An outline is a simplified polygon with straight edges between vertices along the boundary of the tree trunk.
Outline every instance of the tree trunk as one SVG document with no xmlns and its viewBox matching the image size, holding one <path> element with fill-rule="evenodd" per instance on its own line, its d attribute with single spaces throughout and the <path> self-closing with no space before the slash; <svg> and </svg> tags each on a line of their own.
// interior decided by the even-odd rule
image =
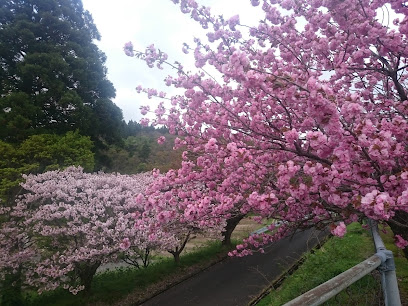
<svg viewBox="0 0 408 306">
<path fill-rule="evenodd" d="M 399 235 L 408 242 L 408 213 L 403 211 L 397 211 L 394 216 L 391 220 L 387 221 L 387 223 L 390 227 L 394 235 Z M 403 249 L 404 256 L 408 261 L 408 246 Z"/>
<path fill-rule="evenodd" d="M 102 262 L 98 261 L 94 263 L 87 263 L 81 264 L 78 268 L 78 274 L 80 278 L 81 284 L 85 287 L 83 291 L 84 296 L 87 297 L 90 295 L 91 291 L 91 287 L 93 278 L 96 272 L 96 271 L 101 264 L 101 263 Z"/>
<path fill-rule="evenodd" d="M 182 252 L 174 252 L 172 253 L 175 261 L 176 265 L 179 265 L 180 263 L 180 253 Z"/>
<path fill-rule="evenodd" d="M 19 268 L 16 273 L 12 274 L 8 274 L 6 275 L 2 285 L 3 286 L 2 290 L 1 299 L 1 305 L 6 306 L 19 306 L 24 304 L 23 302 L 21 286 L 21 268 Z"/>
<path fill-rule="evenodd" d="M 186 245 L 189 240 L 191 234 L 190 230 L 185 237 L 183 243 L 174 250 L 168 250 L 168 252 L 172 254 L 174 258 L 176 264 L 179 265 L 180 261 L 180 255 L 181 253 L 184 249 Z"/>
<path fill-rule="evenodd" d="M 146 247 L 144 251 L 144 254 L 140 257 L 142 257 L 143 267 L 145 268 L 149 266 L 150 262 L 150 248 Z"/>
<path fill-rule="evenodd" d="M 223 238 L 222 245 L 229 246 L 231 246 L 231 236 L 234 230 L 238 224 L 244 217 L 246 215 L 239 214 L 239 215 L 232 217 L 227 220 L 227 224 L 222 234 L 223 236 Z"/>
</svg>

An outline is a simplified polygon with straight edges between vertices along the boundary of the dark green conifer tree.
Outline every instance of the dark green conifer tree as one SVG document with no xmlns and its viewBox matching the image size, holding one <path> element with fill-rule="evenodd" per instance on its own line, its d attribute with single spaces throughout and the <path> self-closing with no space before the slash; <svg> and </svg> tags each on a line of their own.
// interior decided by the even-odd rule
<svg viewBox="0 0 408 306">
<path fill-rule="evenodd" d="M 19 142 L 31 135 L 50 132 L 60 134 L 73 130 L 79 130 L 81 134 L 91 136 L 93 140 L 113 142 L 119 139 L 123 121 L 122 111 L 111 100 L 115 95 L 115 89 L 106 76 L 107 72 L 105 65 L 106 57 L 94 43 L 100 36 L 90 13 L 84 9 L 81 0 L 0 0 L 0 139 L 9 142 Z"/>
</svg>

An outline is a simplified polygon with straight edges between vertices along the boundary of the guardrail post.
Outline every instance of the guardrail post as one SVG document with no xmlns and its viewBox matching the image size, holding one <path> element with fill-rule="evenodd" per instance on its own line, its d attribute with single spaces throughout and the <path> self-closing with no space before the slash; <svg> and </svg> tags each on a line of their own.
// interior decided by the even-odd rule
<svg viewBox="0 0 408 306">
<path fill-rule="evenodd" d="M 396 277 L 394 257 L 392 251 L 386 250 L 381 251 L 386 255 L 386 261 L 379 266 L 378 270 L 380 271 L 384 297 L 385 305 L 388 306 L 400 306 L 401 304 L 399 292 L 397 279 Z"/>
<path fill-rule="evenodd" d="M 373 238 L 377 252 L 377 255 L 381 257 L 383 263 L 377 268 L 381 274 L 382 289 L 384 297 L 384 301 L 386 306 L 400 306 L 401 304 L 397 280 L 396 275 L 396 271 L 394 257 L 392 251 L 386 249 L 384 244 L 380 236 L 378 229 L 377 223 L 373 220 L 369 220 L 370 225 Z"/>
</svg>

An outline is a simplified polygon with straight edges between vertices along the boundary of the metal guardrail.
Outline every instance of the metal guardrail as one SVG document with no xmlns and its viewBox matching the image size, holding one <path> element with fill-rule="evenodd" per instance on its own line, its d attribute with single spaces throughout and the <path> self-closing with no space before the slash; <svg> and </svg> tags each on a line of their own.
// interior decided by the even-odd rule
<svg viewBox="0 0 408 306">
<path fill-rule="evenodd" d="M 268 226 L 265 226 L 261 228 L 250 233 L 250 236 L 258 234 L 258 235 L 266 232 L 270 230 L 269 229 Z M 277 221 L 273 223 L 276 226 L 274 227 L 278 227 L 280 226 L 285 222 L 283 221 Z"/>
<path fill-rule="evenodd" d="M 285 304 L 284 306 L 313 305 L 319 305 L 327 301 L 357 281 L 377 268 L 381 274 L 381 278 L 384 301 L 386 306 L 400 306 L 401 304 L 395 270 L 394 258 L 392 252 L 386 249 L 384 244 L 379 234 L 377 224 L 374 220 L 369 220 L 373 238 L 377 253 L 364 261 L 315 288 L 299 296 L 293 300 Z"/>
<path fill-rule="evenodd" d="M 250 236 L 264 233 L 268 231 L 268 227 L 266 226 L 263 227 L 257 230 L 250 233 Z"/>
<path fill-rule="evenodd" d="M 377 253 L 383 255 L 383 262 L 379 269 L 381 276 L 381 282 L 383 291 L 385 306 L 397 306 L 401 305 L 397 279 L 395 269 L 396 271 L 394 259 L 392 251 L 387 250 L 382 240 L 378 230 L 377 222 L 373 220 L 369 220 L 369 224 L 371 229 L 374 242 Z"/>
<path fill-rule="evenodd" d="M 285 304 L 285 306 L 294 306 L 315 305 L 319 305 L 327 301 L 348 287 L 352 284 L 380 266 L 382 262 L 381 257 L 377 255 L 374 255 L 359 264 L 355 266 L 313 289 L 305 293 L 291 301 Z"/>
</svg>

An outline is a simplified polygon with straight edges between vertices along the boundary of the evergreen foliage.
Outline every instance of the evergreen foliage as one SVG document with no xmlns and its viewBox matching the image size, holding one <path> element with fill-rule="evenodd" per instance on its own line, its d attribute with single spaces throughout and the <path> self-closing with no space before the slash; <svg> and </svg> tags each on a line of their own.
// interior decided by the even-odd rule
<svg viewBox="0 0 408 306">
<path fill-rule="evenodd" d="M 100 36 L 89 12 L 84 10 L 81 0 L 25 0 L 14 1 L 6 0 L 0 9 L 0 122 L 1 128 L 0 139 L 9 142 L 20 142 L 31 135 L 50 132 L 61 134 L 78 129 L 81 134 L 91 136 L 93 140 L 112 142 L 118 141 L 123 123 L 121 110 L 110 99 L 115 96 L 115 89 L 106 76 L 107 70 L 104 64 L 107 58 L 92 41 L 99 40 Z"/>
</svg>

